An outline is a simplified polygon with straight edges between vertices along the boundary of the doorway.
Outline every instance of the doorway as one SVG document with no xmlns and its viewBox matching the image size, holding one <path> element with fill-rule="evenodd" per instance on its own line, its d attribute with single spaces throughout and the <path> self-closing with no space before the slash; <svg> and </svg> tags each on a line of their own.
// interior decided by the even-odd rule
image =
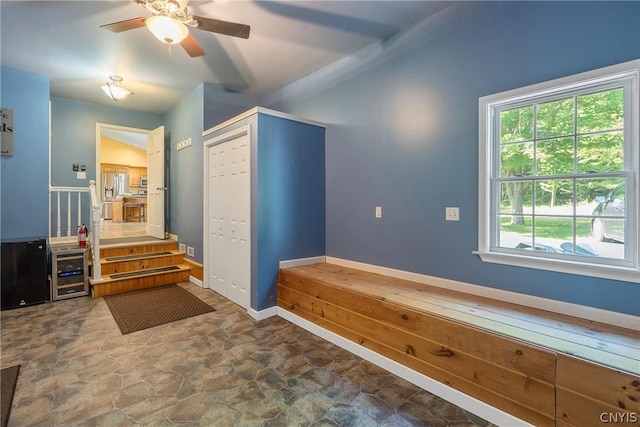
<svg viewBox="0 0 640 427">
<path fill-rule="evenodd" d="M 101 123 L 96 123 L 96 183 L 97 195 L 102 205 L 102 220 L 101 233 L 103 238 L 142 236 L 147 235 L 147 216 L 145 199 L 147 191 L 146 186 L 148 172 L 147 149 L 147 136 L 150 131 L 146 129 L 133 128 Z M 130 203 L 138 203 L 140 207 L 133 209 L 123 209 L 125 195 Z"/>
</svg>

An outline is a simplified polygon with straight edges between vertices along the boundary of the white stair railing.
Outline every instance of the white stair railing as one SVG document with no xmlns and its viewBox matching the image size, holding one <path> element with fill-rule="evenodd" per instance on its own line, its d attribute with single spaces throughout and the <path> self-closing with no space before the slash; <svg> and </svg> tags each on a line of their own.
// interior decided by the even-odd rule
<svg viewBox="0 0 640 427">
<path fill-rule="evenodd" d="M 82 204 L 83 194 L 87 194 L 86 199 L 90 189 L 86 187 L 65 187 L 51 186 L 49 196 L 49 235 L 50 241 L 67 242 L 73 242 L 77 237 L 78 228 L 90 218 L 90 212 L 83 215 Z"/>
<path fill-rule="evenodd" d="M 92 214 L 92 239 L 91 237 L 93 264 L 92 262 L 93 277 L 92 282 L 98 282 L 102 280 L 101 272 L 100 255 L 101 218 L 101 205 L 98 199 L 96 191 L 96 184 L 94 180 L 90 180 L 89 190 L 91 202 Z"/>
<path fill-rule="evenodd" d="M 101 205 L 97 197 L 95 181 L 91 179 L 89 187 L 68 187 L 50 186 L 49 201 L 49 239 L 50 243 L 72 244 L 77 241 L 79 227 L 91 220 L 89 239 L 92 245 L 93 267 L 92 281 L 102 281 L 99 258 L 101 227 Z M 83 200 L 85 207 L 83 211 Z M 89 205 L 87 210 L 87 200 Z"/>
</svg>

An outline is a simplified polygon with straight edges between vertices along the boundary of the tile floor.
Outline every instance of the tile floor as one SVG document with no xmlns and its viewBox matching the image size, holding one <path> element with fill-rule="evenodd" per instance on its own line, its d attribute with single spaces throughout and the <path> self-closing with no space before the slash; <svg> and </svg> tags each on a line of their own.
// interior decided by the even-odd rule
<svg viewBox="0 0 640 427">
<path fill-rule="evenodd" d="M 468 426 L 489 424 L 441 399 L 333 345 L 278 317 L 255 322 L 242 309 L 212 291 L 184 282 L 184 287 L 215 308 L 214 312 L 126 335 L 121 334 L 103 299 L 83 297 L 1 312 L 1 367 L 22 364 L 8 426 L 166 426 Z"/>
</svg>

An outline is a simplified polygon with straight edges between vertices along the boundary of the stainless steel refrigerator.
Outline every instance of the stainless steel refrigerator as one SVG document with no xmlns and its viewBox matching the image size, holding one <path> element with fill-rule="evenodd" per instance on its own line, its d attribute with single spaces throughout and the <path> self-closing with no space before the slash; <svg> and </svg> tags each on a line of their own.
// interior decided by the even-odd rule
<svg viewBox="0 0 640 427">
<path fill-rule="evenodd" d="M 112 202 L 114 198 L 129 193 L 129 175 L 127 174 L 101 173 L 101 183 L 102 189 L 101 196 L 103 208 L 102 215 L 103 219 L 112 219 Z"/>
</svg>

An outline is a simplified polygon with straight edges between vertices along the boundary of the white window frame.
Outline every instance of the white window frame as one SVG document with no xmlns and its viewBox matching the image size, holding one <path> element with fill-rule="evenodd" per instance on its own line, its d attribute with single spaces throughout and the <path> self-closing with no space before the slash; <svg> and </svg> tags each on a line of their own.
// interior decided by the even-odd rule
<svg viewBox="0 0 640 427">
<path fill-rule="evenodd" d="M 640 209 L 640 140 L 640 59 L 529 86 L 479 98 L 479 229 L 477 254 L 486 262 L 495 263 L 625 281 L 640 283 L 640 239 L 639 235 Z M 529 100 L 533 103 L 536 99 L 591 86 L 600 85 L 629 79 L 631 96 L 625 98 L 625 114 L 630 113 L 629 130 L 625 124 L 625 147 L 624 172 L 627 177 L 627 238 L 625 242 L 625 249 L 630 256 L 623 261 L 611 259 L 611 263 L 591 263 L 578 256 L 573 259 L 538 254 L 534 251 L 504 251 L 495 246 L 497 235 L 495 215 L 493 211 L 494 197 L 500 197 L 492 193 L 492 181 L 499 173 L 497 166 L 499 159 L 495 145 L 495 134 L 493 115 L 499 107 Z"/>
</svg>

